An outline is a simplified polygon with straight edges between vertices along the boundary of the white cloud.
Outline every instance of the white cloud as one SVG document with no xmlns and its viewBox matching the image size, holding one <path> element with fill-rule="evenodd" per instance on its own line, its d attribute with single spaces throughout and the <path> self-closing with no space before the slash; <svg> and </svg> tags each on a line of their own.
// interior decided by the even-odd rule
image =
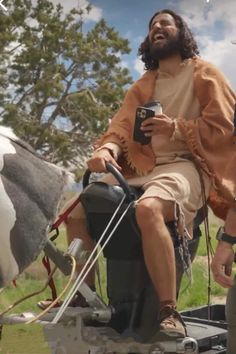
<svg viewBox="0 0 236 354">
<path fill-rule="evenodd" d="M 236 89 L 235 61 L 236 61 L 236 46 L 231 43 L 232 39 L 236 39 L 236 23 L 235 19 L 236 7 L 236 0 L 228 0 L 224 1 L 220 0 L 212 0 L 208 2 L 204 0 L 198 1 L 181 0 L 179 4 L 179 11 L 196 35 L 196 39 L 200 48 L 202 58 L 211 62 L 217 66 L 225 75 L 229 80 L 233 88 Z"/>
<path fill-rule="evenodd" d="M 228 0 L 224 1 L 220 0 L 213 0 L 208 3 L 204 0 L 193 1 L 185 0 L 180 0 L 179 5 L 179 9 L 181 13 L 185 18 L 191 27 L 197 26 L 199 30 L 202 28 L 211 27 L 217 21 L 225 21 L 226 24 L 235 26 L 235 16 L 234 16 L 236 9 L 236 4 L 235 0 Z"/>
<path fill-rule="evenodd" d="M 129 64 L 128 61 L 124 60 L 121 60 L 120 65 L 122 68 L 129 68 Z"/>
<path fill-rule="evenodd" d="M 201 54 L 203 58 L 215 64 L 224 74 L 230 82 L 231 86 L 236 90 L 236 64 L 235 66 L 236 58 L 236 45 L 234 45 L 228 41 L 223 40 L 221 41 L 215 42 L 208 38 L 205 43 L 206 43 L 203 50 Z"/>
<path fill-rule="evenodd" d="M 199 46 L 201 57 L 217 66 L 224 74 L 230 82 L 233 89 L 236 89 L 236 44 L 232 44 L 232 40 L 236 40 L 236 0 L 211 0 L 207 2 L 206 0 L 179 0 L 177 13 L 179 13 L 185 20 L 193 32 Z M 143 67 L 141 61 L 137 59 L 134 65 L 135 70 L 137 70 L 139 74 L 143 74 Z M 169 2 L 170 8 L 177 8 L 175 1 Z"/>
<path fill-rule="evenodd" d="M 141 60 L 140 58 L 136 58 L 134 61 L 134 66 L 133 66 L 136 71 L 141 75 L 144 74 L 144 64 Z"/>
</svg>

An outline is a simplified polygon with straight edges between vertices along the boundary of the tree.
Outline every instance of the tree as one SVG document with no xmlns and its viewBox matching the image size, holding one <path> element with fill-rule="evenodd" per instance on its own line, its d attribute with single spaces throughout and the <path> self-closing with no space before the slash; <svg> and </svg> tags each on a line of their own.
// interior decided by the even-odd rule
<svg viewBox="0 0 236 354">
<path fill-rule="evenodd" d="M 128 40 L 122 39 L 114 28 L 109 27 L 103 19 L 96 23 L 91 30 L 85 32 L 83 15 L 91 10 L 90 5 L 85 9 L 74 9 L 65 15 L 61 5 L 54 6 L 49 0 L 38 0 L 35 6 L 30 0 L 5 0 L 4 4 L 8 9 L 8 14 L 0 13 L 0 114 L 2 123 L 13 128 L 16 134 L 30 144 L 46 158 L 55 163 L 60 163 L 67 167 L 80 164 L 89 152 L 88 148 L 95 139 L 106 127 L 109 119 L 118 108 L 123 98 L 127 85 L 131 83 L 131 78 L 127 69 L 121 67 L 121 56 L 129 52 Z"/>
</svg>

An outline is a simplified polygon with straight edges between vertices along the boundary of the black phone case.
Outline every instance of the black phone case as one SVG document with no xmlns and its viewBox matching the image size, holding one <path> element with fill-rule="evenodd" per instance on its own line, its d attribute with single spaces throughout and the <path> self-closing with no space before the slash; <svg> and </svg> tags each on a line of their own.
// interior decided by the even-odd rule
<svg viewBox="0 0 236 354">
<path fill-rule="evenodd" d="M 144 107 L 137 107 L 136 112 L 134 129 L 133 136 L 133 140 L 142 144 L 142 145 L 146 145 L 150 143 L 151 139 L 151 137 L 147 137 L 145 136 L 143 131 L 140 129 L 142 122 L 146 119 L 154 116 L 155 114 L 154 110 Z"/>
</svg>

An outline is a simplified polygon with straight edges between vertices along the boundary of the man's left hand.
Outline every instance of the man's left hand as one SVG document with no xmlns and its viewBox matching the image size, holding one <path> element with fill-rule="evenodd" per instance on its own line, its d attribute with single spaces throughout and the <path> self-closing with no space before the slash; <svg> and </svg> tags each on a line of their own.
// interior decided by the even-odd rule
<svg viewBox="0 0 236 354">
<path fill-rule="evenodd" d="M 229 288 L 234 284 L 231 276 L 233 261 L 234 263 L 234 251 L 232 245 L 223 241 L 219 241 L 216 250 L 215 254 L 212 261 L 211 267 L 214 278 L 217 283 L 224 287 Z"/>
<path fill-rule="evenodd" d="M 151 118 L 145 119 L 141 126 L 141 130 L 146 134 L 144 135 L 148 137 L 153 136 L 159 134 L 164 135 L 170 137 L 173 135 L 174 131 L 175 128 L 173 119 L 164 114 L 158 114 Z"/>
</svg>

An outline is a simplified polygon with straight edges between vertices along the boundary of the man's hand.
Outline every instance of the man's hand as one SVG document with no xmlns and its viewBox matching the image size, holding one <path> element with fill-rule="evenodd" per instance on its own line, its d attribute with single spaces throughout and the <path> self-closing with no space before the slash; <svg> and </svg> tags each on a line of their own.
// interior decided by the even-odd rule
<svg viewBox="0 0 236 354">
<path fill-rule="evenodd" d="M 113 157 L 108 149 L 104 147 L 98 151 L 95 151 L 92 156 L 87 162 L 87 165 L 90 171 L 92 172 L 96 172 L 100 173 L 103 172 L 107 172 L 106 165 L 107 162 L 111 163 L 111 164 L 119 170 L 121 170 L 121 168 Z"/>
<path fill-rule="evenodd" d="M 153 136 L 159 134 L 171 137 L 174 132 L 175 128 L 173 119 L 164 114 L 158 114 L 153 117 L 145 120 L 144 121 L 141 126 L 141 130 L 146 134 L 144 135 L 148 137 Z"/>
<path fill-rule="evenodd" d="M 223 241 L 219 241 L 216 250 L 215 254 L 212 261 L 211 267 L 212 271 L 215 281 L 221 285 L 222 286 L 228 288 L 232 286 L 233 286 L 233 280 L 231 277 L 232 267 L 234 260 L 234 251 L 232 245 Z"/>
</svg>

